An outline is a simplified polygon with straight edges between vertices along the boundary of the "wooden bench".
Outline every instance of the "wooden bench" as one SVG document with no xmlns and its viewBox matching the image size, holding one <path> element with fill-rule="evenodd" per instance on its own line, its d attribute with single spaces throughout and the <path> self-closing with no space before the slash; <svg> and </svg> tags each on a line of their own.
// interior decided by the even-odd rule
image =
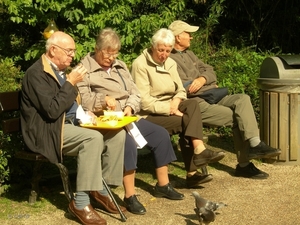
<svg viewBox="0 0 300 225">
<path fill-rule="evenodd" d="M 6 92 L 0 93 L 0 113 L 11 113 L 16 112 L 17 116 L 12 118 L 4 119 L 2 121 L 2 130 L 4 134 L 11 135 L 14 133 L 21 132 L 21 126 L 19 113 L 20 107 L 20 103 L 21 91 L 16 91 L 12 92 Z M 29 195 L 29 203 L 34 203 L 39 192 L 39 182 L 42 176 L 42 171 L 41 167 L 43 163 L 50 163 L 49 160 L 42 155 L 31 151 L 23 144 L 22 148 L 17 150 L 14 157 L 24 160 L 34 161 L 33 171 L 31 181 L 31 191 Z M 70 182 L 68 169 L 61 163 L 54 164 L 59 168 L 65 194 L 69 202 L 74 198 L 74 194 L 72 190 Z M 104 178 L 102 179 L 104 186 L 119 212 L 122 221 L 125 222 L 127 219 L 123 212 L 122 212 Z"/>
<path fill-rule="evenodd" d="M 11 135 L 21 132 L 21 128 L 19 112 L 20 106 L 20 101 L 21 91 L 14 91 L 12 92 L 6 92 L 0 93 L 0 113 L 14 113 L 15 117 L 2 120 L 2 128 L 3 134 L 7 135 Z M 17 150 L 13 157 L 20 159 L 34 162 L 31 183 L 31 190 L 29 196 L 29 202 L 34 203 L 38 194 L 40 193 L 39 186 L 39 182 L 42 176 L 42 170 L 41 168 L 43 163 L 49 163 L 48 159 L 39 153 L 35 153 L 27 149 L 25 145 L 22 145 L 22 148 Z M 57 163 L 55 164 L 59 169 L 64 189 L 65 195 L 70 202 L 74 197 L 74 195 L 70 184 L 69 175 L 67 168 L 61 163 Z"/>
</svg>

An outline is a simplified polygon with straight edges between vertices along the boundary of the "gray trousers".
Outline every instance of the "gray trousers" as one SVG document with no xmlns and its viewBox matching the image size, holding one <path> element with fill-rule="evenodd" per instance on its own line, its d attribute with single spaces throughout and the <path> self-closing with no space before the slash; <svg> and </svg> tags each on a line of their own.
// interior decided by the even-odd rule
<svg viewBox="0 0 300 225">
<path fill-rule="evenodd" d="M 117 130 L 101 130 L 101 132 L 95 130 L 74 126 L 71 124 L 64 124 L 63 145 L 63 154 L 69 156 L 77 156 L 77 168 L 76 191 L 84 191 L 101 190 L 103 189 L 102 180 L 102 175 L 108 184 L 118 186 L 122 185 L 123 176 L 124 158 L 125 132 L 123 129 Z"/>
<path fill-rule="evenodd" d="M 211 105 L 204 101 L 199 103 L 200 108 L 202 115 L 202 120 L 204 125 L 213 126 L 231 126 L 233 131 L 234 147 L 237 155 L 237 159 L 239 163 L 249 162 L 248 156 L 249 144 L 247 140 L 253 137 L 259 137 L 259 131 L 257 122 L 251 101 L 249 96 L 244 94 L 235 94 L 233 95 L 229 95 L 223 98 L 219 103 Z"/>
</svg>

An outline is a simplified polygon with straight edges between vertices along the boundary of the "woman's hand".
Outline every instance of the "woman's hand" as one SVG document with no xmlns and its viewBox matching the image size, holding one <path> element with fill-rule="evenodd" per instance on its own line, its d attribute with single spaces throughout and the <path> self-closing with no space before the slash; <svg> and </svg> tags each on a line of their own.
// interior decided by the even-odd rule
<svg viewBox="0 0 300 225">
<path fill-rule="evenodd" d="M 130 106 L 126 106 L 124 110 L 125 111 L 123 111 L 125 116 L 131 116 L 132 114 L 132 108 Z"/>
<path fill-rule="evenodd" d="M 176 113 L 177 113 L 178 109 L 178 107 L 180 103 L 182 100 L 179 98 L 173 98 L 171 102 L 170 103 L 170 115 L 172 115 Z"/>
<path fill-rule="evenodd" d="M 178 110 L 172 115 L 181 116 L 182 118 L 183 114 L 183 113 Z"/>
<path fill-rule="evenodd" d="M 95 126 L 97 123 L 97 117 L 93 112 L 89 111 L 85 111 L 85 113 L 90 119 L 90 123 L 94 124 Z"/>
<path fill-rule="evenodd" d="M 116 99 L 110 96 L 105 96 L 105 100 L 107 107 L 108 110 L 113 110 L 113 112 L 116 108 Z"/>
</svg>

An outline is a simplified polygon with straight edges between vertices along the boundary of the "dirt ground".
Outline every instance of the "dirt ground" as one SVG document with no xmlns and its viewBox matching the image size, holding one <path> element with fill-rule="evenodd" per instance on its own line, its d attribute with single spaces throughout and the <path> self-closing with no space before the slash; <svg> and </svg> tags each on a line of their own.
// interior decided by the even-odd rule
<svg viewBox="0 0 300 225">
<path fill-rule="evenodd" d="M 227 203 L 226 207 L 219 209 L 215 221 L 210 225 L 290 225 L 299 224 L 300 216 L 299 210 L 300 204 L 300 193 L 299 189 L 300 181 L 300 166 L 291 166 L 279 164 L 267 164 L 256 161 L 253 162 L 262 170 L 270 174 L 269 178 L 265 180 L 256 180 L 234 177 L 233 175 L 236 164 L 236 159 L 234 154 L 230 152 L 226 152 L 226 156 L 223 160 L 208 168 L 209 173 L 213 174 L 214 179 L 210 182 L 205 184 L 200 189 L 186 189 L 183 184 L 185 177 L 176 180 L 173 184 L 179 191 L 185 194 L 185 199 L 180 201 L 174 201 L 162 198 L 156 198 L 151 195 L 151 191 L 139 188 L 138 184 L 136 189 L 139 200 L 143 203 L 147 210 L 146 215 L 136 215 L 126 212 L 127 222 L 122 222 L 119 215 L 106 214 L 102 211 L 98 211 L 101 216 L 106 219 L 109 225 L 175 225 L 195 225 L 199 224 L 194 210 L 195 204 L 191 192 L 197 190 L 202 197 L 213 201 Z M 48 213 L 36 214 L 21 218 L 9 218 L 4 224 L 40 225 L 41 224 L 58 225 L 62 224 L 67 225 L 78 224 L 77 220 L 70 217 L 66 210 L 67 205 L 65 208 L 58 208 Z M 123 200 L 123 189 L 116 189 L 115 193 Z"/>
</svg>

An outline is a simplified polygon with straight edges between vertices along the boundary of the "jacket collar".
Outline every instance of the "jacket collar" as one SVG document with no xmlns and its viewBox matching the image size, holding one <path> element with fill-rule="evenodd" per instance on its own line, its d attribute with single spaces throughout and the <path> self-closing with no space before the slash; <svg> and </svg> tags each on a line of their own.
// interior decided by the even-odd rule
<svg viewBox="0 0 300 225">
<path fill-rule="evenodd" d="M 52 76 L 58 81 L 58 80 L 54 72 L 50 63 L 45 54 L 43 54 L 42 57 L 42 61 L 44 72 L 45 72 L 51 75 Z"/>
<path fill-rule="evenodd" d="M 178 53 L 187 53 L 185 52 L 189 49 L 186 49 L 182 51 L 177 50 L 173 48 L 171 52 L 171 53 L 175 53 L 173 54 Z"/>
<path fill-rule="evenodd" d="M 94 57 L 95 53 L 93 51 L 92 53 L 88 53 L 87 55 L 82 61 L 87 70 L 91 73 L 95 72 L 99 70 L 103 70 L 103 69 L 96 61 Z M 112 68 L 117 67 L 122 67 L 122 66 L 119 60 L 116 59 L 113 63 L 111 67 Z"/>
<path fill-rule="evenodd" d="M 164 64 L 164 67 L 163 67 L 154 61 L 152 57 L 152 51 L 149 47 L 149 49 L 144 49 L 142 54 L 145 56 L 146 60 L 152 64 L 154 65 L 152 66 L 156 67 L 156 70 L 160 72 L 167 72 L 167 74 L 170 67 L 171 67 L 171 63 L 170 63 L 172 59 L 169 56 L 167 59 Z"/>
</svg>

